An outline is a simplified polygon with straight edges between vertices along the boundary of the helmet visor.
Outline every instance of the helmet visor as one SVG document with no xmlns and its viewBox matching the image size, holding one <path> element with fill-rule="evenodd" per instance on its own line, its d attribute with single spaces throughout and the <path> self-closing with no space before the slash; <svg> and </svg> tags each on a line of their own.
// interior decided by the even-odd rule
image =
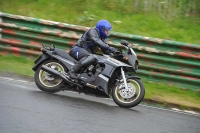
<svg viewBox="0 0 200 133">
<path fill-rule="evenodd" d="M 110 36 L 111 32 L 111 29 L 107 29 L 104 27 L 102 27 L 103 31 L 106 35 L 106 36 Z"/>
<path fill-rule="evenodd" d="M 111 32 L 111 30 L 105 30 L 104 33 L 108 36 L 110 36 Z"/>
</svg>

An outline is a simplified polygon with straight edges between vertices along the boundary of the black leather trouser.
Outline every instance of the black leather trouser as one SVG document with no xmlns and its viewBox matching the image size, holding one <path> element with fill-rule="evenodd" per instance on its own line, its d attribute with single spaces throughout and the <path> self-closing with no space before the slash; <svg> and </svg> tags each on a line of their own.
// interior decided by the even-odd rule
<svg viewBox="0 0 200 133">
<path fill-rule="evenodd" d="M 86 67 L 90 65 L 95 62 L 95 56 L 94 58 L 93 54 L 89 53 L 88 51 L 83 48 L 76 46 L 75 46 L 70 50 L 69 54 L 74 58 L 77 60 L 79 60 L 78 63 L 73 66 L 74 72 L 76 72 L 76 73 L 80 71 L 81 67 Z"/>
</svg>

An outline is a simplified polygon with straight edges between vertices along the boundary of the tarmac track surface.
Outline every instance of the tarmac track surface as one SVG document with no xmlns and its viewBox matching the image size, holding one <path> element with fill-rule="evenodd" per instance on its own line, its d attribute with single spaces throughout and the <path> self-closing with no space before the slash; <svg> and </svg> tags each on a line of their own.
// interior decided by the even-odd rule
<svg viewBox="0 0 200 133">
<path fill-rule="evenodd" d="M 89 133 L 200 133 L 200 115 L 180 112 L 148 106 L 142 104 L 130 109 L 126 109 L 119 107 L 110 99 L 104 99 L 66 91 L 54 94 L 50 94 L 42 92 L 35 86 L 34 82 L 30 82 L 25 80 L 0 77 L 0 133 L 84 133 L 82 132 Z"/>
</svg>

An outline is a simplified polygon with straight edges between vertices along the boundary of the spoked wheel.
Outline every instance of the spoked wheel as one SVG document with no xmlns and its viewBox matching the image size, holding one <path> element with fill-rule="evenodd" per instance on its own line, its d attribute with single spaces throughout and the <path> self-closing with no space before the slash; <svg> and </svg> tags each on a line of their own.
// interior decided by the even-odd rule
<svg viewBox="0 0 200 133">
<path fill-rule="evenodd" d="M 128 108 L 133 107 L 137 105 L 141 102 L 144 97 L 145 93 L 145 89 L 142 83 L 139 79 L 127 79 L 127 90 L 125 87 L 124 83 L 120 83 L 116 86 L 114 88 L 112 92 L 114 102 L 120 106 L 123 107 Z"/>
<path fill-rule="evenodd" d="M 46 92 L 54 93 L 62 90 L 59 86 L 63 85 L 64 83 L 63 79 L 58 76 L 51 74 L 41 69 L 41 66 L 44 65 L 45 65 L 51 68 L 52 69 L 56 70 L 60 72 L 66 72 L 66 69 L 64 65 L 59 62 L 55 60 L 49 60 L 45 62 L 40 65 L 35 73 L 35 82 L 39 89 Z"/>
</svg>

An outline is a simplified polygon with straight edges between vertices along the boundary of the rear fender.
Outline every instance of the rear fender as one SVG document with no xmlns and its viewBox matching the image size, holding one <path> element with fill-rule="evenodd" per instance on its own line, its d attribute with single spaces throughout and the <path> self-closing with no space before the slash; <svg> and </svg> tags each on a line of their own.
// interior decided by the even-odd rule
<svg viewBox="0 0 200 133">
<path fill-rule="evenodd" d="M 71 61 L 62 57 L 57 55 L 52 56 L 45 54 L 43 54 L 39 56 L 34 62 L 35 64 L 32 69 L 34 71 L 36 71 L 38 67 L 39 67 L 41 63 L 47 60 L 51 59 L 55 59 L 59 61 L 64 65 L 65 65 L 68 70 L 72 67 L 73 67 L 74 63 L 74 62 Z"/>
<path fill-rule="evenodd" d="M 34 71 L 36 71 L 40 64 L 48 59 L 52 58 L 51 57 L 51 56 L 44 54 L 40 55 L 34 62 L 35 64 L 32 69 Z"/>
</svg>

